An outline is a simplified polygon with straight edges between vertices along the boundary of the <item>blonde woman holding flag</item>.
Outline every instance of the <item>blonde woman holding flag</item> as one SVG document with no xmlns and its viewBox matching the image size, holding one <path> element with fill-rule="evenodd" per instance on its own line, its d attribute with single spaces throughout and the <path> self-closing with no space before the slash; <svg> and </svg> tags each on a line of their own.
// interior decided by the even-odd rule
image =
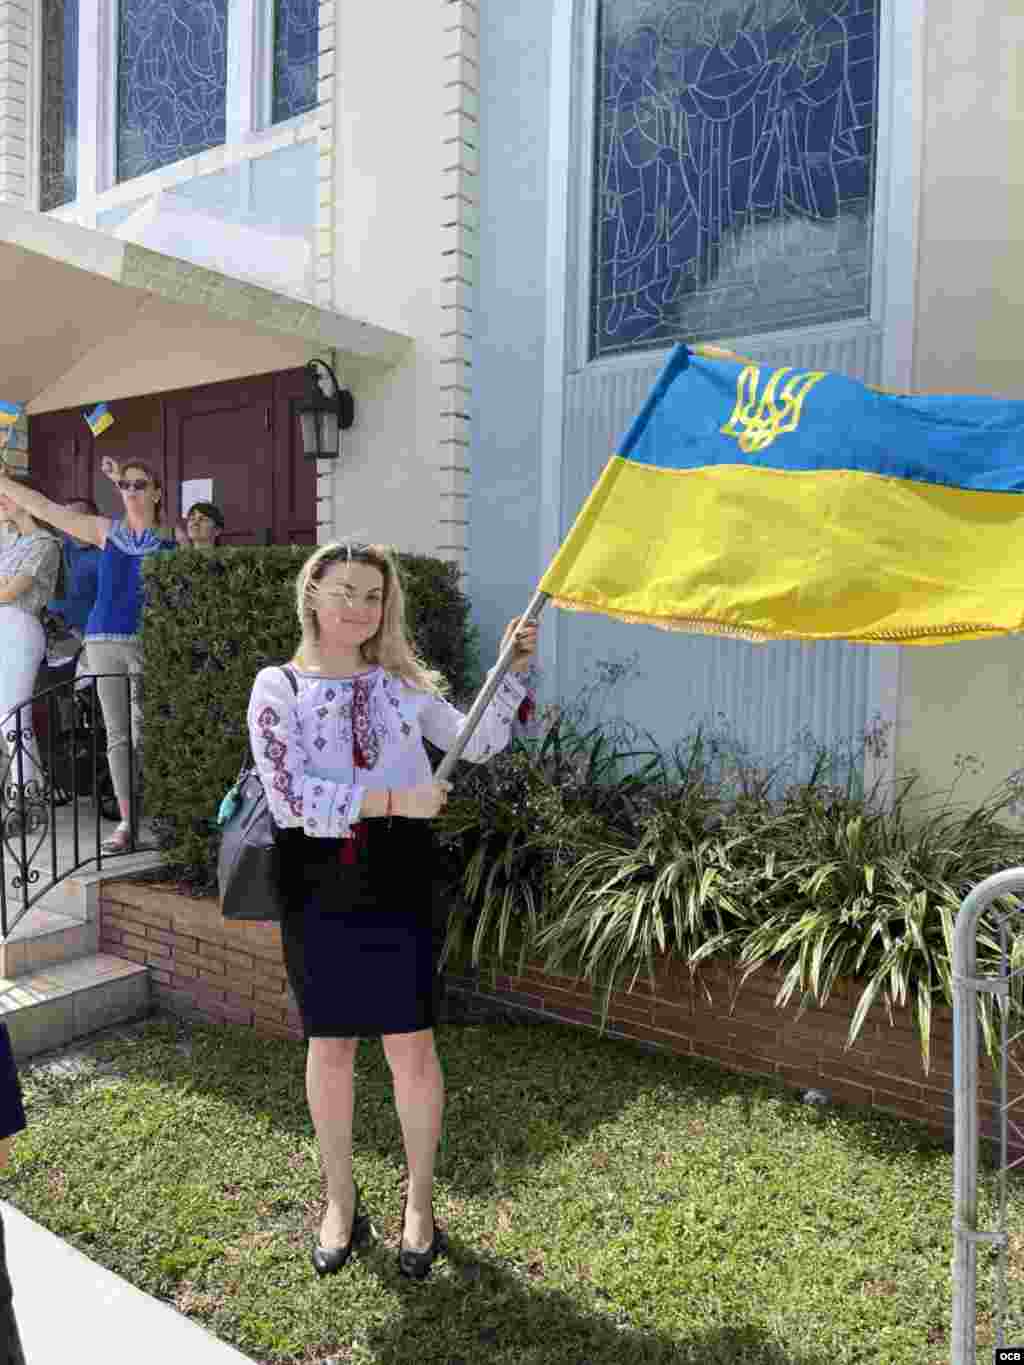
<svg viewBox="0 0 1024 1365">
<path fill-rule="evenodd" d="M 446 1244 L 433 1219 L 432 1182 L 443 1107 L 443 1079 L 434 1046 L 434 973 L 432 906 L 435 847 L 431 821 L 446 804 L 450 783 L 434 780 L 423 739 L 446 751 L 458 741 L 467 719 L 443 698 L 444 681 L 417 657 L 406 630 L 401 583 L 393 553 L 384 546 L 352 543 L 323 546 L 308 558 L 296 584 L 301 646 L 287 669 L 267 667 L 256 676 L 247 713 L 252 752 L 279 835 L 286 907 L 281 926 L 285 968 L 308 1042 L 307 1093 L 326 1177 L 328 1205 L 311 1258 L 320 1276 L 338 1272 L 351 1255 L 359 1218 L 359 1192 L 352 1173 L 353 1063 L 360 1037 L 380 1036 L 392 1074 L 409 1173 L 398 1261 L 402 1275 L 421 1280 Z M 521 678 L 536 648 L 536 626 L 526 626 L 518 637 L 510 668 L 464 749 L 466 759 L 481 763 L 504 748 L 526 688 Z M 506 644 L 518 635 L 517 619 L 505 631 Z"/>
</svg>

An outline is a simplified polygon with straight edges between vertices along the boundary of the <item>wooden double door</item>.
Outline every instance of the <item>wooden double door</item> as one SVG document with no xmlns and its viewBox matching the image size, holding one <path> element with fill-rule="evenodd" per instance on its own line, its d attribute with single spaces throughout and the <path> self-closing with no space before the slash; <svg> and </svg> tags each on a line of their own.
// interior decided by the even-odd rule
<svg viewBox="0 0 1024 1365">
<path fill-rule="evenodd" d="M 100 459 L 109 454 L 123 466 L 138 459 L 157 470 L 163 480 L 167 522 L 177 521 L 183 513 L 182 490 L 194 481 L 212 481 L 212 499 L 226 515 L 221 545 L 283 544 L 315 545 L 317 540 L 316 462 L 304 458 L 292 402 L 306 393 L 306 371 L 298 369 L 184 390 L 113 401 L 108 405 L 116 421 L 105 432 L 94 438 L 79 407 L 33 416 L 29 421 L 30 474 L 49 498 L 64 502 L 74 498 L 91 497 L 104 515 L 119 515 L 122 505 L 119 493 L 100 472 Z"/>
</svg>

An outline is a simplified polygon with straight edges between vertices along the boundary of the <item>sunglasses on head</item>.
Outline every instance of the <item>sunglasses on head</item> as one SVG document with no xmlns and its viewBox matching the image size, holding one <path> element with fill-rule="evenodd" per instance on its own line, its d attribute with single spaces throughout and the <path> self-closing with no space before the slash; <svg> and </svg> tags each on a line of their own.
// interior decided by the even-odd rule
<svg viewBox="0 0 1024 1365">
<path fill-rule="evenodd" d="M 143 491 L 150 486 L 150 481 L 143 479 L 141 480 L 118 480 L 117 486 L 121 491 L 130 492 L 139 492 Z"/>
</svg>

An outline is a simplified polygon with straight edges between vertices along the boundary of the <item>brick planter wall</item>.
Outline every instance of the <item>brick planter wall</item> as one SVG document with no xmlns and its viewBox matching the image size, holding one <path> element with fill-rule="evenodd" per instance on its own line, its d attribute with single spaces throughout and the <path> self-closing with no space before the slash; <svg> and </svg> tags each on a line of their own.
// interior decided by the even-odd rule
<svg viewBox="0 0 1024 1365">
<path fill-rule="evenodd" d="M 162 888 L 124 882 L 103 882 L 100 897 L 100 951 L 150 966 L 153 1001 L 173 1012 L 249 1025 L 269 1035 L 301 1038 L 301 1024 L 285 977 L 278 926 L 260 923 L 243 924 L 224 921 L 215 900 L 195 899 Z"/>
<path fill-rule="evenodd" d="M 613 994 L 607 1028 L 610 1037 L 713 1062 L 736 1072 L 772 1077 L 796 1089 L 821 1088 L 835 1101 L 865 1106 L 922 1122 L 936 1132 L 952 1132 L 953 1012 L 939 1005 L 933 1009 L 930 1073 L 925 1073 L 911 1010 L 896 1011 L 893 1025 L 881 1005 L 871 1009 L 854 1049 L 843 1046 L 860 989 L 846 985 L 821 1009 L 777 1009 L 773 1002 L 781 978 L 765 969 L 737 991 L 738 976 L 725 965 L 710 964 L 699 977 L 712 995 L 711 1005 L 683 967 L 666 963 L 657 972 L 654 991 L 643 974 L 630 994 Z M 300 1022 L 285 978 L 277 926 L 224 922 L 214 900 L 198 900 L 154 886 L 105 881 L 100 896 L 100 950 L 150 966 L 154 1000 L 171 1011 L 249 1025 L 268 1035 L 301 1038 Z M 517 977 L 500 971 L 493 986 L 488 969 L 446 975 L 440 1018 L 455 1021 L 502 1015 L 533 1015 L 595 1029 L 600 1023 L 600 997 L 566 976 L 545 975 L 534 961 Z M 995 1134 L 996 1091 L 988 1063 L 981 1061 L 979 1101 L 982 1133 Z M 1024 1081 L 1019 1071 L 1011 1082 L 1011 1099 L 1024 1094 Z"/>
</svg>

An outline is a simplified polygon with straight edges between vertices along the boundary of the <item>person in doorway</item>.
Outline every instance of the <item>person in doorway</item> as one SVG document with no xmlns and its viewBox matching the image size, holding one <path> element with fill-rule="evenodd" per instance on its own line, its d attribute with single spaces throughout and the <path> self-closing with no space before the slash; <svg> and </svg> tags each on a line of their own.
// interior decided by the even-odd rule
<svg viewBox="0 0 1024 1365">
<path fill-rule="evenodd" d="M 196 502 L 189 510 L 185 518 L 186 528 L 189 543 L 192 548 L 216 548 L 225 523 L 223 511 L 211 502 Z"/>
<path fill-rule="evenodd" d="M 0 1020 L 0 1170 L 9 1163 L 13 1136 L 27 1127 L 20 1084 L 7 1025 Z M 26 1365 L 13 1302 L 13 1291 L 8 1271 L 3 1225 L 0 1221 L 0 1365 Z"/>
<path fill-rule="evenodd" d="M 450 783 L 434 781 L 423 740 L 448 750 L 458 736 L 466 718 L 443 698 L 443 679 L 417 658 L 406 629 L 401 585 L 393 553 L 380 545 L 334 544 L 317 549 L 307 560 L 297 581 L 297 612 L 303 638 L 289 669 L 267 667 L 256 676 L 247 713 L 252 752 L 278 833 L 286 907 L 281 926 L 284 960 L 307 1042 L 307 1096 L 326 1176 L 327 1208 L 311 1258 L 320 1276 L 339 1271 L 351 1255 L 359 1218 L 359 1192 L 352 1173 L 353 1062 L 359 1038 L 380 1035 L 392 1075 L 409 1170 L 398 1265 L 405 1276 L 423 1279 L 446 1242 L 433 1220 L 432 1183 L 443 1108 L 443 1079 L 434 1046 L 435 969 L 431 913 L 435 848 L 431 820 L 446 804 Z M 536 626 L 522 627 L 513 664 L 464 751 L 467 759 L 481 763 L 506 746 L 513 718 L 526 693 L 520 678 L 536 648 Z M 520 628 L 514 620 L 505 631 L 506 643 Z"/>
<path fill-rule="evenodd" d="M 29 708 L 17 709 L 31 698 L 39 669 L 45 654 L 45 633 L 41 619 L 46 604 L 55 591 L 60 565 L 60 544 L 50 528 L 42 526 L 21 501 L 24 496 L 46 504 L 47 500 L 24 483 L 14 479 L 4 469 L 0 482 L 0 517 L 15 533 L 0 553 L 0 721 L 2 725 L 3 765 L 2 794 L 10 804 L 17 793 L 28 794 L 36 789 L 42 794 L 43 776 Z M 19 715 L 23 737 L 20 747 L 17 740 Z M 8 495 L 11 488 L 17 489 L 16 497 Z"/>
<path fill-rule="evenodd" d="M 138 799 L 142 729 L 141 694 L 142 657 L 139 636 L 143 598 L 141 567 L 146 556 L 174 548 L 172 533 L 157 524 L 162 502 L 162 482 L 150 466 L 134 459 L 126 464 L 117 483 L 123 500 L 123 516 L 112 518 L 71 511 L 0 472 L 0 495 L 32 516 L 44 518 L 79 541 L 96 545 L 101 551 L 96 599 L 86 624 L 85 635 L 91 673 L 97 675 L 97 689 L 107 734 L 107 757 L 122 820 L 102 847 L 109 853 L 123 852 L 133 846 L 141 807 Z"/>
</svg>

